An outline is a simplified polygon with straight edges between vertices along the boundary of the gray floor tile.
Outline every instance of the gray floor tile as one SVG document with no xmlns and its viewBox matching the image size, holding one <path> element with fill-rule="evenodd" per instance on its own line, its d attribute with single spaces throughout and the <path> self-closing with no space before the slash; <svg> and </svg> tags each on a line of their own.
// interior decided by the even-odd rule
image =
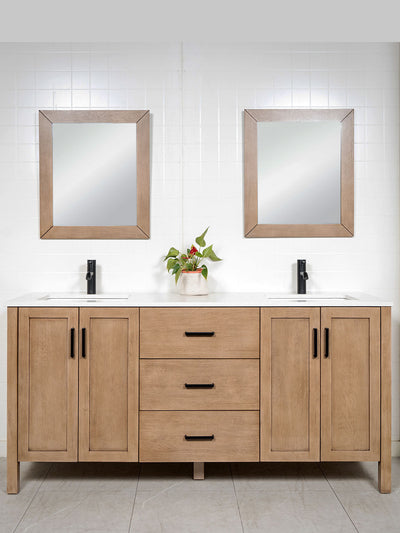
<svg viewBox="0 0 400 533">
<path fill-rule="evenodd" d="M 331 485 L 335 491 L 349 491 L 376 492 L 378 489 L 378 464 L 375 462 L 335 462 L 331 463 L 321 463 L 321 467 Z M 392 493 L 400 493 L 400 458 L 392 458 Z"/>
<path fill-rule="evenodd" d="M 337 494 L 341 502 L 360 533 L 399 533 L 400 529 L 400 493 L 388 494 L 381 494 L 376 491 L 372 492 L 346 491 L 339 491 Z"/>
<path fill-rule="evenodd" d="M 135 504 L 131 529 L 131 533 L 202 533 L 206 532 L 215 533 L 242 533 L 241 522 L 236 499 L 234 494 L 224 491 L 220 492 L 212 491 L 191 491 L 185 483 L 180 485 L 167 487 L 158 491 L 145 491 L 137 494 Z"/>
<path fill-rule="evenodd" d="M 205 465 L 205 480 L 193 480 L 192 476 L 193 470 L 192 463 L 171 463 L 157 464 L 153 463 L 151 464 L 142 464 L 141 469 L 138 486 L 138 492 L 149 491 L 153 491 L 158 492 L 162 490 L 177 486 L 185 487 L 188 492 L 208 492 L 213 491 L 217 492 L 224 491 L 234 493 L 234 489 L 229 464 L 225 463 L 209 463 Z"/>
<path fill-rule="evenodd" d="M 55 490 L 51 491 L 39 492 L 35 497 L 27 512 L 16 531 L 20 533 L 60 533 L 64 532 L 77 533 L 85 532 L 108 533 L 128 533 L 133 503 L 133 495 L 126 492 L 105 492 L 94 491 L 90 492 Z"/>
<path fill-rule="evenodd" d="M 232 471 L 236 491 L 261 490 L 269 490 L 274 492 L 281 491 L 291 491 L 310 490 L 331 491 L 330 487 L 318 465 L 314 463 L 240 463 L 236 464 L 232 464 Z"/>
<path fill-rule="evenodd" d="M 268 490 L 257 491 L 238 492 L 238 499 L 240 511 L 245 533 L 344 533 L 356 531 L 353 525 L 332 491 L 306 491 L 272 492 Z"/>
<path fill-rule="evenodd" d="M 135 463 L 55 463 L 52 466 L 45 480 L 40 488 L 40 492 L 47 491 L 59 490 L 72 491 L 106 491 L 110 492 L 121 491 L 135 493 L 137 485 L 139 466 Z"/>
<path fill-rule="evenodd" d="M 1 533 L 12 533 L 23 516 L 34 496 L 34 492 L 23 492 L 17 495 L 8 495 L 2 491 L 0 494 L 0 529 Z"/>
<path fill-rule="evenodd" d="M 36 491 L 51 467 L 51 463 L 20 463 L 20 494 Z M 6 460 L 0 462 L 0 476 L 1 482 L 0 487 L 0 492 L 6 494 L 7 476 Z"/>
</svg>

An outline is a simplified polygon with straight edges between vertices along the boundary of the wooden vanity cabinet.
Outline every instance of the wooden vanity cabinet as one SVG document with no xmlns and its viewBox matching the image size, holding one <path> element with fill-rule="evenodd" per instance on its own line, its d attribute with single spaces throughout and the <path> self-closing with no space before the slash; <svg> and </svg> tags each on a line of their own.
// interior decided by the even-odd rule
<svg viewBox="0 0 400 533">
<path fill-rule="evenodd" d="M 377 461 L 379 465 L 379 491 L 391 492 L 391 318 L 390 307 L 237 307 L 148 308 L 8 307 L 8 386 L 7 489 L 10 494 L 19 492 L 19 461 L 89 461 L 194 462 L 194 478 L 204 478 L 204 461 Z"/>
</svg>

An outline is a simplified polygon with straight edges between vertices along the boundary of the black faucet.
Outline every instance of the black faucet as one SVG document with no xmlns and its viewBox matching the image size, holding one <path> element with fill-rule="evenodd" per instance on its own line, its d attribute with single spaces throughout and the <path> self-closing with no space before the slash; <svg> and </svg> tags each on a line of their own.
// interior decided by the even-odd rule
<svg viewBox="0 0 400 533">
<path fill-rule="evenodd" d="M 96 294 L 96 260 L 87 260 L 87 272 L 86 276 L 87 284 L 87 294 Z"/>
<path fill-rule="evenodd" d="M 300 294 L 306 294 L 306 281 L 307 281 L 309 277 L 307 272 L 306 271 L 306 260 L 304 259 L 298 259 L 297 262 L 297 293 Z"/>
</svg>

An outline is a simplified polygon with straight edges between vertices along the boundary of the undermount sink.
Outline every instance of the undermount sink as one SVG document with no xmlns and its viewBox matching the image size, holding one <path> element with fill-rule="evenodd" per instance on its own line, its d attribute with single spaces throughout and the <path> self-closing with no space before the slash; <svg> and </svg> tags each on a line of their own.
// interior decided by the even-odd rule
<svg viewBox="0 0 400 533">
<path fill-rule="evenodd" d="M 300 301 L 317 300 L 344 300 L 342 301 L 351 300 L 356 300 L 357 298 L 347 295 L 343 294 L 327 293 L 312 293 L 308 294 L 267 294 L 267 299 L 278 300 Z"/>
<path fill-rule="evenodd" d="M 42 299 L 49 300 L 83 300 L 87 301 L 98 300 L 123 300 L 128 299 L 128 294 L 109 293 L 97 294 L 93 294 L 89 295 L 84 293 L 62 293 L 58 294 L 51 294 L 47 295 Z"/>
</svg>

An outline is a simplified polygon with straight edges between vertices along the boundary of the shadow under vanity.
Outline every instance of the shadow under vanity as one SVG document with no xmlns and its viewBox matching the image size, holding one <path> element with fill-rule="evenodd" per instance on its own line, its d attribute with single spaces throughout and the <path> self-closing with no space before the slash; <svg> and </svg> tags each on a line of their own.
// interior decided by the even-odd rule
<svg viewBox="0 0 400 533">
<path fill-rule="evenodd" d="M 8 493 L 19 492 L 19 462 L 24 461 L 60 461 L 193 462 L 195 479 L 203 479 L 205 462 L 310 461 L 376 461 L 379 465 L 379 490 L 387 494 L 391 489 L 391 391 L 390 304 L 367 297 L 283 300 L 261 294 L 212 294 L 195 300 L 171 294 L 144 294 L 120 300 L 50 300 L 42 295 L 29 295 L 8 303 Z"/>
</svg>

